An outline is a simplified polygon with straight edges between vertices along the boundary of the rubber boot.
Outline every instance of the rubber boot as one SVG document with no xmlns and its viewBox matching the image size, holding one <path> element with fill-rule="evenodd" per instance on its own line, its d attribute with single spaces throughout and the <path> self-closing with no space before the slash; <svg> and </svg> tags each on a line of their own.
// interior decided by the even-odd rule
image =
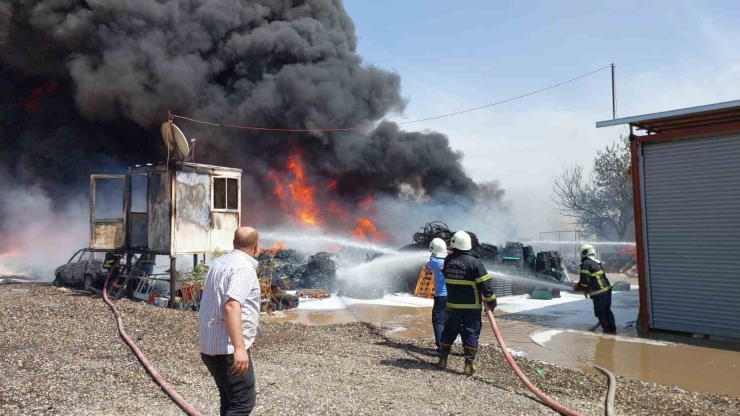
<svg viewBox="0 0 740 416">
<path fill-rule="evenodd" d="M 475 367 L 473 361 L 471 360 L 466 359 L 465 361 L 464 374 L 469 377 L 474 375 L 475 371 Z"/>
<path fill-rule="evenodd" d="M 438 369 L 443 371 L 446 370 L 447 366 L 447 360 L 449 355 L 451 351 L 451 346 L 446 345 L 444 344 L 440 344 L 440 353 L 438 363 L 437 365 Z"/>
<path fill-rule="evenodd" d="M 477 348 L 472 347 L 468 346 L 464 346 L 464 357 L 465 361 L 464 374 L 467 376 L 471 376 L 475 373 L 474 360 L 477 352 Z"/>
</svg>

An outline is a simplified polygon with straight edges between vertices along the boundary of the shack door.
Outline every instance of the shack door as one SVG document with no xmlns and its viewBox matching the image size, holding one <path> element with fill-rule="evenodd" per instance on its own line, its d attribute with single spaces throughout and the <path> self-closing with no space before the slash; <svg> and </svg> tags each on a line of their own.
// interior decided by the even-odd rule
<svg viewBox="0 0 740 416">
<path fill-rule="evenodd" d="M 90 248 L 94 250 L 119 250 L 124 248 L 125 242 L 126 219 L 125 221 L 127 180 L 127 175 L 91 175 L 90 190 Z"/>
</svg>

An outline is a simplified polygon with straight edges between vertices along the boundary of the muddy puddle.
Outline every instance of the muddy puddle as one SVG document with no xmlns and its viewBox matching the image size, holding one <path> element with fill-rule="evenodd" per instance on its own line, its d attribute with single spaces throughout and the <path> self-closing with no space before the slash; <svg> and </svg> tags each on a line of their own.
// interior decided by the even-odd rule
<svg viewBox="0 0 740 416">
<path fill-rule="evenodd" d="M 667 385 L 674 385 L 687 390 L 740 397 L 740 384 L 737 377 L 740 372 L 740 352 L 685 344 L 639 340 L 633 328 L 620 328 L 620 339 L 582 331 L 554 331 L 552 327 L 537 325 L 537 319 L 527 316 L 526 321 L 502 318 L 497 320 L 508 347 L 525 353 L 530 358 L 587 372 L 597 372 L 579 360 L 598 364 L 621 376 Z M 268 321 L 301 323 L 307 325 L 326 325 L 356 322 L 368 322 L 387 329 L 388 337 L 433 339 L 431 308 L 370 305 L 350 305 L 346 309 L 321 311 L 317 310 L 294 310 L 267 317 Z M 486 344 L 497 344 L 485 317 L 480 342 Z M 544 339 L 537 337 L 544 347 L 532 341 L 529 335 L 551 331 Z"/>
</svg>

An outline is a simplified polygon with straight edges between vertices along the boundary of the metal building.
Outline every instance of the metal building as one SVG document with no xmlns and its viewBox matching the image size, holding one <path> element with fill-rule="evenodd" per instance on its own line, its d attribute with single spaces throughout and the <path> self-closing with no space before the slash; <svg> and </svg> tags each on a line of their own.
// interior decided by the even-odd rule
<svg viewBox="0 0 740 416">
<path fill-rule="evenodd" d="M 91 175 L 90 201 L 91 205 L 90 249 L 97 251 L 112 251 L 143 252 L 173 256 L 186 254 L 211 253 L 217 249 L 232 250 L 234 231 L 240 226 L 241 206 L 241 170 L 237 169 L 185 162 L 171 162 L 170 168 L 165 164 L 129 168 L 127 175 Z"/>
<path fill-rule="evenodd" d="M 728 102 L 599 122 L 596 127 L 630 124 L 630 133 L 637 255 L 640 290 L 640 326 L 644 329 L 664 330 L 725 337 L 740 338 L 740 100 Z"/>
</svg>

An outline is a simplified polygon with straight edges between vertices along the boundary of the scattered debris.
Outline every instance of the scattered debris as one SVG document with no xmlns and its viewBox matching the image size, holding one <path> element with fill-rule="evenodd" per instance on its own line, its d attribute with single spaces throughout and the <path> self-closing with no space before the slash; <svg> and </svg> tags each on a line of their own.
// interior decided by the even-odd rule
<svg viewBox="0 0 740 416">
<path fill-rule="evenodd" d="M 319 300 L 331 297 L 331 293 L 329 291 L 317 289 L 303 289 L 305 290 L 300 290 L 296 292 L 297 297 L 319 299 Z"/>
</svg>

